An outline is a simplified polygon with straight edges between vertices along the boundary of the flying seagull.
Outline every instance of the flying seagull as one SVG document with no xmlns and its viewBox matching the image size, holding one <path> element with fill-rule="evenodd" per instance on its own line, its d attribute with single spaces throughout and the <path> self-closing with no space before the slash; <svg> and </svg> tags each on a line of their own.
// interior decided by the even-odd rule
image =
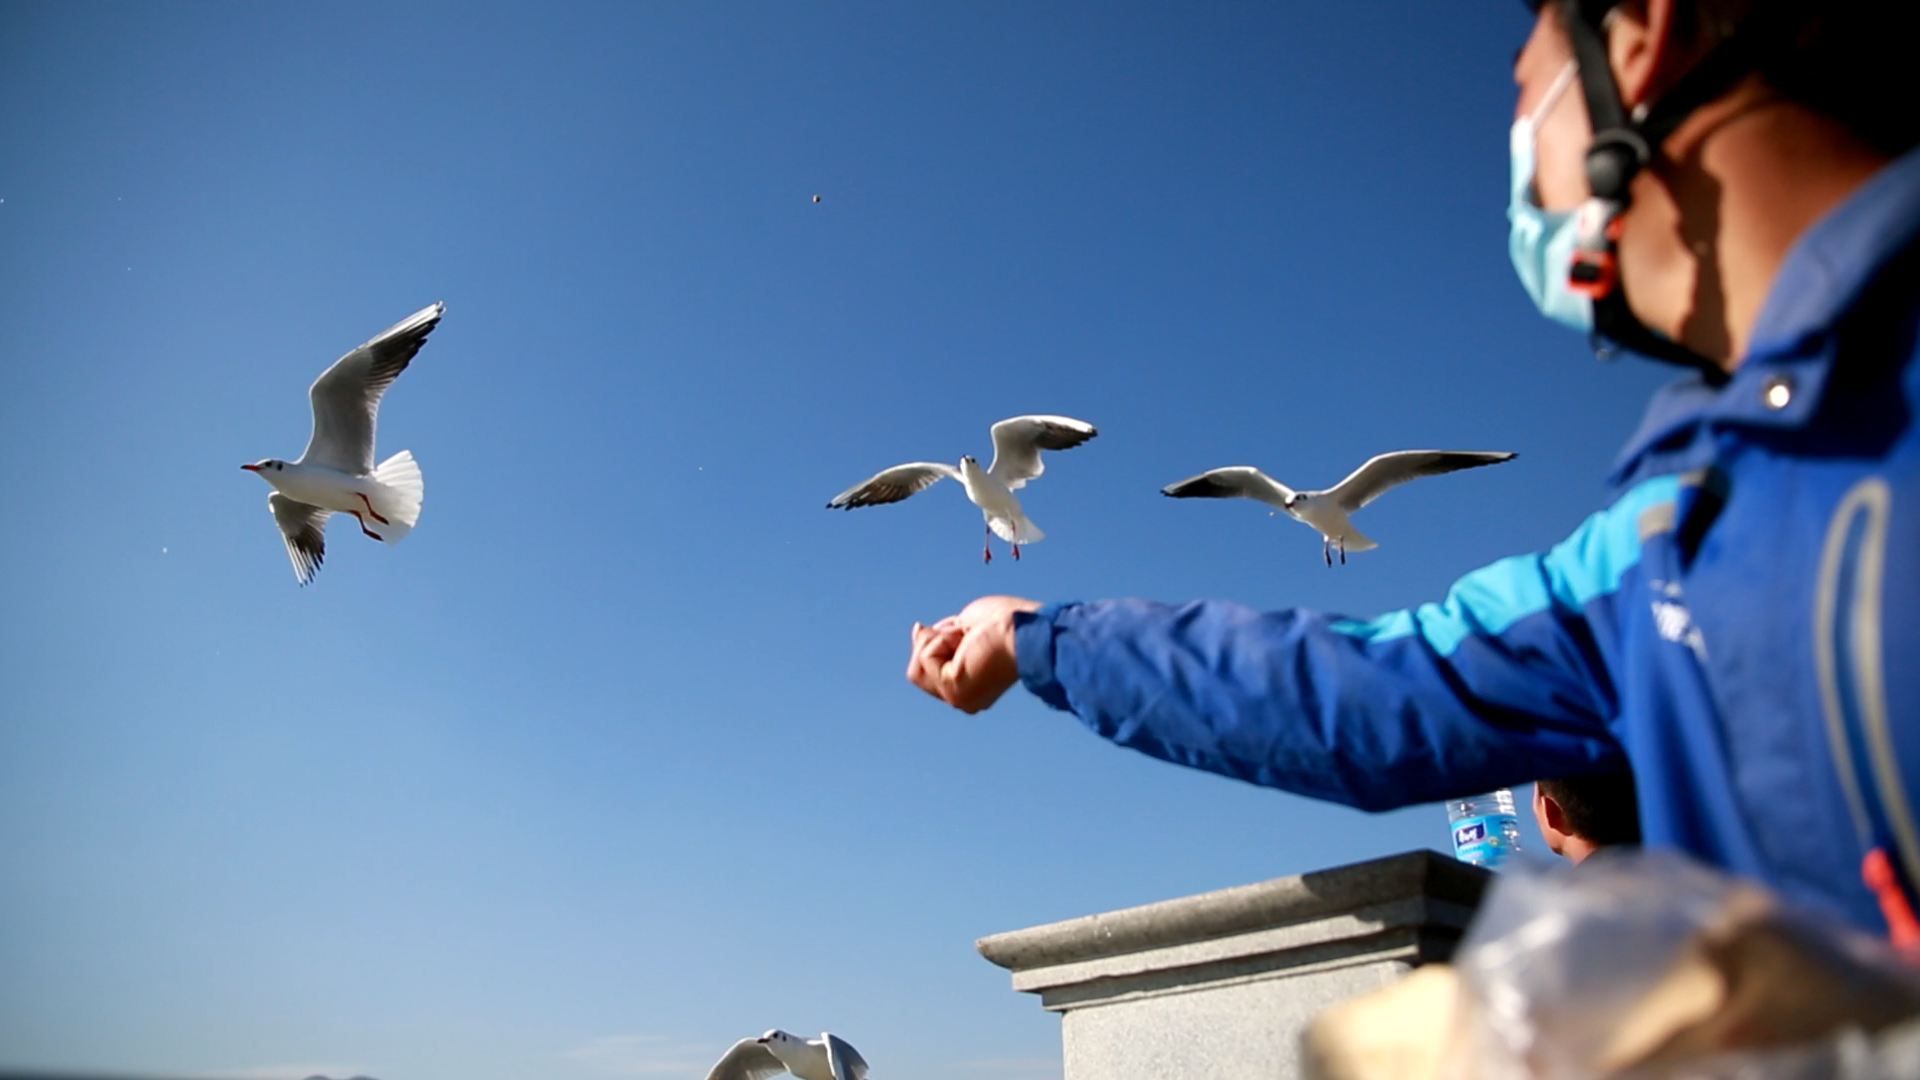
<svg viewBox="0 0 1920 1080">
<path fill-rule="evenodd" d="M 241 467 L 264 478 L 275 489 L 267 503 L 282 535 L 297 580 L 303 585 L 310 583 L 324 560 L 324 524 L 332 511 L 354 515 L 365 535 L 388 544 L 397 543 L 417 522 L 423 498 L 423 477 L 410 452 L 405 450 L 374 466 L 376 413 L 382 393 L 407 366 L 441 318 L 445 305 L 437 302 L 413 314 L 335 361 L 312 385 L 309 392 L 313 415 L 312 437 L 301 457 L 292 462 L 270 457 Z"/>
<path fill-rule="evenodd" d="M 982 509 L 987 531 L 1010 543 L 1014 559 L 1020 558 L 1020 545 L 1042 540 L 1045 534 L 1026 517 L 1013 492 L 1043 473 L 1042 450 L 1066 450 L 1080 445 L 1098 434 L 1093 425 L 1069 417 L 1054 415 L 1023 415 L 1002 420 L 990 428 L 996 455 L 985 470 L 970 456 L 962 456 L 958 468 L 937 462 L 913 462 L 889 468 L 836 495 L 826 507 L 844 509 L 901 501 L 948 476 L 961 481 L 969 500 Z M 983 538 L 983 561 L 991 562 L 990 543 Z"/>
<path fill-rule="evenodd" d="M 1374 456 L 1331 489 L 1296 492 L 1251 466 L 1231 466 L 1213 469 L 1164 487 L 1161 493 L 1174 498 L 1212 498 L 1245 497 L 1262 501 L 1313 527 L 1323 535 L 1323 556 L 1330 567 L 1333 561 L 1332 549 L 1337 545 L 1342 564 L 1348 551 L 1366 551 L 1378 545 L 1353 527 L 1348 515 L 1366 505 L 1390 488 L 1413 479 L 1504 462 L 1516 456 L 1513 452 L 1491 451 L 1402 450 Z"/>
<path fill-rule="evenodd" d="M 865 1080 L 868 1064 L 848 1042 L 824 1031 L 819 1039 L 805 1039 L 774 1028 L 758 1038 L 743 1038 L 727 1051 L 708 1073 L 705 1080 L 761 1080 L 787 1073 L 802 1080 Z"/>
</svg>

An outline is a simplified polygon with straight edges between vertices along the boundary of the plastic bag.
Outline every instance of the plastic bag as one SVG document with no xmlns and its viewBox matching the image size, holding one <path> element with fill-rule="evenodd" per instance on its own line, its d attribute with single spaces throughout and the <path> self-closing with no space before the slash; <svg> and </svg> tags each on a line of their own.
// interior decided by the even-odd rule
<svg viewBox="0 0 1920 1080">
<path fill-rule="evenodd" d="M 1920 975 L 1887 946 L 1830 920 L 1788 907 L 1759 886 L 1725 876 L 1671 853 L 1616 852 L 1597 857 L 1580 866 L 1502 874 L 1454 958 L 1458 982 L 1452 1044 L 1442 1056 L 1441 1075 L 1480 1080 L 1590 1080 L 1613 1076 L 1779 1080 L 1835 1075 L 1847 1053 L 1859 1068 L 1875 1067 L 1880 1044 L 1846 1032 L 1876 1032 L 1920 1013 Z M 1920 1080 L 1919 1068 L 1895 1074 Z M 1740 1052 L 1716 1064 L 1708 1057 Z"/>
<path fill-rule="evenodd" d="M 1766 891 L 1667 853 L 1611 852 L 1575 867 L 1514 869 L 1499 875 L 1450 965 L 1427 965 L 1387 988 L 1325 1009 L 1303 1033 L 1302 1062 L 1307 1077 L 1323 1080 L 1920 1080 L 1920 973 L 1883 942 L 1854 933 L 1836 921 L 1787 907 Z"/>
</svg>

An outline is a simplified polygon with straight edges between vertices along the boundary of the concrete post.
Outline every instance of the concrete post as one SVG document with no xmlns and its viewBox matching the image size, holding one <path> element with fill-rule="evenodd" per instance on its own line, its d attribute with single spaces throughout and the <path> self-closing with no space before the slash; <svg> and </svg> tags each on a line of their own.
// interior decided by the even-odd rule
<svg viewBox="0 0 1920 1080">
<path fill-rule="evenodd" d="M 1386 985 L 1420 963 L 1448 959 L 1473 914 L 1490 875 L 1482 870 L 1425 850 L 993 935 L 976 942 L 986 959 L 1011 971 L 1014 990 L 1040 994 L 1042 1007 L 1061 1013 L 1065 1080 L 1234 1080 L 1298 1077 L 1298 1035 L 1308 1020 L 1326 1004 Z"/>
</svg>

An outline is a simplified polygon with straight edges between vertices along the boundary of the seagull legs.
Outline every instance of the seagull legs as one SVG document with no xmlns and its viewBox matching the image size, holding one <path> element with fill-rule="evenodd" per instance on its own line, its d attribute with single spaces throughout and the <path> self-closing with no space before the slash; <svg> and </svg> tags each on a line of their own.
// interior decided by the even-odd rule
<svg viewBox="0 0 1920 1080">
<path fill-rule="evenodd" d="M 365 520 L 358 511 L 348 511 L 355 517 L 361 528 L 364 534 L 378 541 L 384 542 L 384 538 L 370 529 L 367 525 Z M 382 523 L 386 523 L 386 519 L 378 518 Z"/>
<path fill-rule="evenodd" d="M 1330 569 L 1333 564 L 1330 545 L 1330 539 L 1323 535 L 1323 558 Z"/>
<path fill-rule="evenodd" d="M 367 496 L 363 493 L 357 493 L 366 507 L 368 514 L 381 524 L 390 524 L 389 520 L 374 510 Z"/>
<path fill-rule="evenodd" d="M 990 545 L 991 539 L 993 534 L 990 522 L 986 527 L 983 539 L 983 562 L 990 564 L 992 559 Z M 1010 540 L 1011 553 L 1013 558 L 1017 561 L 1021 558 L 1019 543 Z"/>
<path fill-rule="evenodd" d="M 1343 566 L 1346 562 L 1346 554 L 1344 542 L 1344 535 L 1339 539 L 1339 561 Z"/>
</svg>

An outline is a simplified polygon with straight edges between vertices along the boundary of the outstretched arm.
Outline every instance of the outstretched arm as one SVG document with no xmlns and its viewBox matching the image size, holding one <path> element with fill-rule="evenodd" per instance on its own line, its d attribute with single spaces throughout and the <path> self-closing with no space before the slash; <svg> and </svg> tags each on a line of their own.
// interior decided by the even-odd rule
<svg viewBox="0 0 1920 1080">
<path fill-rule="evenodd" d="M 1223 601 L 1169 605 L 1132 600 L 1046 605 L 1011 597 L 985 597 L 932 626 L 916 626 L 908 675 L 917 686 L 969 713 L 988 707 L 1017 680 L 1054 707 L 1070 711 L 1104 738 L 1169 761 L 1368 809 L 1384 809 L 1552 776 L 1618 770 L 1627 762 L 1608 725 L 1617 711 L 1613 675 L 1614 596 L 1623 568 L 1638 559 L 1635 498 L 1596 516 L 1552 552 L 1506 559 L 1461 578 L 1444 600 L 1362 623 L 1304 610 L 1261 612 Z"/>
</svg>

